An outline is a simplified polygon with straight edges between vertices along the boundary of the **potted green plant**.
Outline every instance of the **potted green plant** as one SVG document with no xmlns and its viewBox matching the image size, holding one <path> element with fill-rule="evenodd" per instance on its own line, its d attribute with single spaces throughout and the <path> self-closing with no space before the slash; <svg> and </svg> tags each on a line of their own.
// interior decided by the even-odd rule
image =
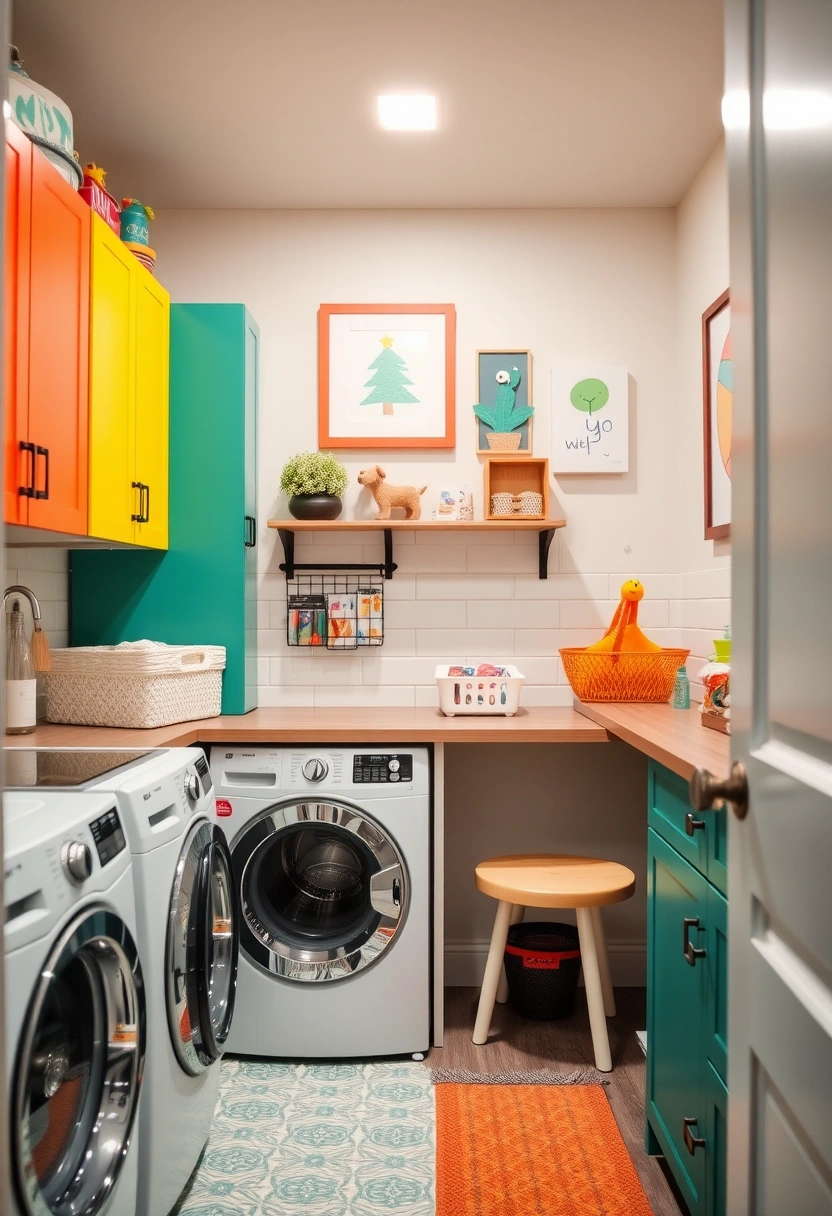
<svg viewBox="0 0 832 1216">
<path fill-rule="evenodd" d="M 532 406 L 516 406 L 516 393 L 521 378 L 519 370 L 515 367 L 509 372 L 505 370 L 498 371 L 495 378 L 498 386 L 495 402 L 493 406 L 477 404 L 473 407 L 477 417 L 491 428 L 487 433 L 487 441 L 490 449 L 500 451 L 513 451 L 519 448 L 521 437 L 518 428 L 531 417 L 534 411 Z"/>
<path fill-rule="evenodd" d="M 341 497 L 348 483 L 347 469 L 331 453 L 306 451 L 293 456 L 283 467 L 280 483 L 281 489 L 289 498 L 289 510 L 294 518 L 309 520 L 333 520 L 338 518 L 342 509 Z"/>
</svg>

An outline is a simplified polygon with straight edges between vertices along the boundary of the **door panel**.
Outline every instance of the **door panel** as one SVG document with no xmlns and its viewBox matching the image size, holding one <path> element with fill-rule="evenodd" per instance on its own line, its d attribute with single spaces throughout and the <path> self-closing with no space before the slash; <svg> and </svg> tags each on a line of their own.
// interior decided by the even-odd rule
<svg viewBox="0 0 832 1216">
<path fill-rule="evenodd" d="M 701 1082 L 701 1034 L 705 979 L 704 959 L 699 957 L 691 967 L 683 952 L 685 918 L 698 919 L 701 926 L 706 926 L 708 884 L 705 879 L 667 844 L 653 829 L 648 829 L 648 1015 L 647 1114 L 692 1212 L 700 1212 L 704 1190 L 705 1155 L 702 1149 L 690 1154 L 684 1143 L 684 1119 L 698 1119 L 692 1131 L 698 1138 L 704 1135 L 705 1110 Z M 687 934 L 693 946 L 704 948 L 706 935 L 692 926 Z"/>
<path fill-rule="evenodd" d="M 728 1094 L 724 1083 L 709 1064 L 706 1068 L 706 1098 L 707 1108 L 705 1133 L 707 1142 L 706 1169 L 706 1211 L 709 1216 L 725 1216 L 726 1205 L 727 1153 L 727 1124 Z"/>
<path fill-rule="evenodd" d="M 729 816 L 730 939 L 729 1210 L 733 1216 L 830 1212 L 832 1168 L 829 1110 L 832 1087 L 832 924 L 828 907 L 828 862 L 832 847 L 832 704 L 828 674 L 832 667 L 830 527 L 832 480 L 829 475 L 832 420 L 823 389 L 831 373 L 828 318 L 832 309 L 832 247 L 829 236 L 832 190 L 829 101 L 832 90 L 832 7 L 814 0 L 729 0 L 726 51 L 732 283 L 734 372 L 732 473 L 734 510 L 733 571 L 732 756 L 747 768 L 750 799 L 747 817 Z"/>
<path fill-rule="evenodd" d="M 135 260 L 116 234 L 97 216 L 92 217 L 92 255 L 90 365 L 90 501 L 89 530 L 91 535 L 123 542 L 132 542 L 134 526 L 130 516 L 138 510 L 138 495 L 131 485 L 134 478 L 134 415 L 132 385 L 134 352 L 131 337 L 131 320 Z"/>
<path fill-rule="evenodd" d="M 706 922 L 706 943 L 707 955 L 705 960 L 706 990 L 704 1009 L 705 1055 L 724 1083 L 727 1079 L 728 1035 L 727 1019 L 728 1015 L 728 951 L 727 928 L 728 906 L 726 900 L 716 889 L 709 885 L 707 895 Z"/>
<path fill-rule="evenodd" d="M 31 480 L 31 453 L 21 450 L 20 443 L 28 440 L 28 366 L 32 143 L 9 119 L 6 123 L 5 183 L 4 346 L 4 516 L 7 523 L 27 523 L 29 498 L 19 493 L 20 487 L 29 487 Z"/>
<path fill-rule="evenodd" d="M 169 295 L 148 272 L 138 266 L 135 279 L 135 480 L 145 486 L 144 510 L 149 519 L 135 524 L 135 543 L 164 550 L 168 545 L 169 456 Z"/>
<path fill-rule="evenodd" d="M 690 836 L 685 829 L 686 821 L 691 814 L 691 808 L 688 783 L 672 771 L 654 761 L 650 761 L 648 771 L 648 823 L 696 868 L 705 874 L 707 865 L 707 838 L 711 829 L 711 816 L 706 817 L 704 828 L 696 830 Z M 700 815 L 693 819 L 702 819 Z"/>
<path fill-rule="evenodd" d="M 91 210 L 37 149 L 32 152 L 31 260 L 29 352 L 29 439 L 46 451 L 38 456 L 36 474 L 37 490 L 47 496 L 29 501 L 29 523 L 38 527 L 82 535 L 87 533 L 88 503 L 88 425 L 89 295 Z"/>
<path fill-rule="evenodd" d="M 245 607 L 244 611 L 245 647 L 245 695 L 244 710 L 248 711 L 257 705 L 257 541 L 258 537 L 257 516 L 257 416 L 259 396 L 259 330 L 246 313 L 245 352 L 245 418 L 244 481 L 245 515 L 254 521 L 250 541 L 245 553 Z"/>
</svg>

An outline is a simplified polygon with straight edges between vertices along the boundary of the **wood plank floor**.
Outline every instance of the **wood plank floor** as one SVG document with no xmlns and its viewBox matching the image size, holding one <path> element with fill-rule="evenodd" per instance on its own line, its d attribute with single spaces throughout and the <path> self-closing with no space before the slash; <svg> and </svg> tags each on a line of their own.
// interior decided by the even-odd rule
<svg viewBox="0 0 832 1216">
<path fill-rule="evenodd" d="M 590 1031 L 583 991 L 579 992 L 575 1011 L 571 1018 L 553 1022 L 539 1022 L 517 1016 L 508 1005 L 496 1007 L 489 1044 L 476 1048 L 471 1041 L 479 990 L 471 988 L 450 988 L 446 989 L 445 1047 L 431 1050 L 426 1062 L 434 1067 L 466 1069 L 481 1073 L 544 1069 L 566 1072 L 593 1065 Z M 645 990 L 641 988 L 616 988 L 617 1016 L 608 1023 L 613 1065 L 607 1090 L 611 1106 L 655 1216 L 678 1216 L 687 1209 L 674 1191 L 662 1160 L 646 1156 L 644 1149 L 644 1104 L 645 1060 L 636 1039 L 636 1031 L 645 1027 Z"/>
</svg>

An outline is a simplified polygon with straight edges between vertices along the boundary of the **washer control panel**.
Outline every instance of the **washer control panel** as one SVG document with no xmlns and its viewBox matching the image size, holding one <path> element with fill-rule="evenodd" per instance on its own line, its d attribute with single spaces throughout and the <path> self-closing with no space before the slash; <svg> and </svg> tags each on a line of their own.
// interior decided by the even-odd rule
<svg viewBox="0 0 832 1216">
<path fill-rule="evenodd" d="M 396 753 L 394 754 L 376 754 L 354 755 L 353 760 L 353 780 L 354 784 L 365 783 L 375 784 L 386 783 L 411 782 L 413 778 L 413 755 Z"/>
<path fill-rule="evenodd" d="M 104 866 L 122 851 L 126 846 L 124 832 L 117 811 L 114 809 L 90 823 L 89 827 L 98 853 L 100 864 Z"/>
</svg>

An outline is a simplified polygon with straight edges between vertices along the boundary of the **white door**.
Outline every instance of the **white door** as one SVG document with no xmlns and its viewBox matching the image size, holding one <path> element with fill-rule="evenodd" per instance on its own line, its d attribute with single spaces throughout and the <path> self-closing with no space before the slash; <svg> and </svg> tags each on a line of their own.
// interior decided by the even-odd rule
<svg viewBox="0 0 832 1216">
<path fill-rule="evenodd" d="M 731 203 L 731 288 L 735 364 L 733 466 L 734 669 L 732 675 L 732 759 L 746 765 L 751 806 L 745 819 L 729 815 L 729 1216 L 811 1216 L 832 1213 L 832 2 L 828 0 L 728 0 L 726 97 Z"/>
</svg>

